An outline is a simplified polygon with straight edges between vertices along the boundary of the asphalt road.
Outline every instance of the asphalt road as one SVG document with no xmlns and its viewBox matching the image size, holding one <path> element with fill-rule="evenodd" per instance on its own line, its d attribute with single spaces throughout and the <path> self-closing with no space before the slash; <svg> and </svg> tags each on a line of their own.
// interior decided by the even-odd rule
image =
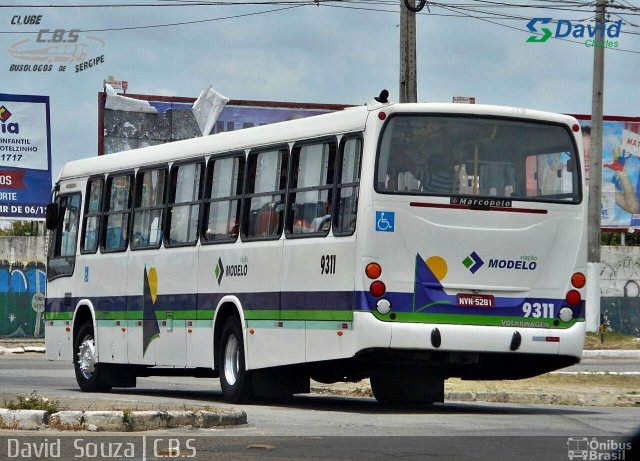
<svg viewBox="0 0 640 461">
<path fill-rule="evenodd" d="M 40 432 L 36 435 L 4 431 L 0 432 L 0 459 L 29 459 L 26 452 L 9 451 L 26 449 L 24 443 L 59 443 L 62 456 L 39 459 L 73 459 L 77 456 L 92 458 L 90 450 L 114 450 L 112 443 L 131 443 L 129 455 L 120 458 L 143 460 L 165 459 L 178 452 L 166 450 L 171 438 L 179 442 L 182 456 L 195 455 L 195 460 L 280 459 L 331 460 L 354 459 L 390 459 L 567 460 L 570 448 L 582 448 L 594 439 L 600 453 L 615 447 L 640 428 L 640 413 L 636 407 L 589 407 L 448 402 L 427 407 L 388 409 L 380 407 L 372 398 L 344 398 L 321 395 L 303 395 L 282 403 L 263 402 L 250 405 L 235 405 L 247 413 L 248 424 L 240 427 L 210 430 L 175 429 L 126 437 L 108 438 L 114 434 Z M 40 355 L 0 356 L 0 398 L 33 390 L 50 398 L 70 399 L 93 407 L 112 405 L 116 402 L 133 409 L 140 404 L 183 406 L 187 408 L 204 406 L 230 407 L 221 400 L 218 379 L 174 378 L 140 378 L 136 389 L 119 389 L 107 394 L 83 394 L 78 391 L 71 366 L 61 362 L 48 362 Z M 195 451 L 187 450 L 188 446 L 195 447 Z M 110 456 L 97 456 L 106 460 Z"/>
</svg>

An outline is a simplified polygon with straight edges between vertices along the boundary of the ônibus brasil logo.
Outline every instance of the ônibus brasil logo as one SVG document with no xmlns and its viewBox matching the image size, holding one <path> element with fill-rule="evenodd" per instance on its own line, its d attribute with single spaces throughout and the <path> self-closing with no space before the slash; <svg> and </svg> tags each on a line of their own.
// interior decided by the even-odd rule
<svg viewBox="0 0 640 461">
<path fill-rule="evenodd" d="M 555 27 L 554 31 L 546 27 L 536 28 L 537 24 L 543 25 L 552 23 L 553 18 L 534 18 L 527 23 L 528 30 L 536 34 L 528 37 L 527 42 L 534 43 L 542 43 L 547 41 L 550 37 L 559 38 L 571 38 L 586 39 L 585 44 L 586 47 L 599 47 L 614 48 L 618 47 L 618 41 L 613 41 L 608 39 L 614 39 L 620 36 L 622 20 L 611 22 L 605 22 L 601 24 L 581 24 L 561 19 L 556 21 Z"/>
</svg>

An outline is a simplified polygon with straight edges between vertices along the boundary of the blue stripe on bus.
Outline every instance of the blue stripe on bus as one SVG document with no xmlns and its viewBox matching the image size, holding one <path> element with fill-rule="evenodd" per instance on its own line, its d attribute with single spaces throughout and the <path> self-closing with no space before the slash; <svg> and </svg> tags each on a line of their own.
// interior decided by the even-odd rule
<svg viewBox="0 0 640 461">
<path fill-rule="evenodd" d="M 356 293 L 352 291 L 325 291 L 321 292 L 275 292 L 233 293 L 241 302 L 243 309 L 256 311 L 263 310 L 312 310 L 352 311 L 358 298 Z M 73 312 L 80 299 L 90 299 L 96 310 L 109 312 L 126 311 L 142 311 L 143 295 L 130 296 L 76 297 L 66 299 L 65 305 L 65 298 L 47 298 L 46 312 Z M 213 310 L 224 296 L 231 295 L 228 293 L 202 293 L 198 294 L 180 294 L 158 295 L 153 309 L 161 311 Z"/>
<path fill-rule="evenodd" d="M 324 291 L 322 292 L 263 292 L 234 294 L 242 304 L 243 309 L 250 311 L 274 310 L 291 311 L 295 310 L 302 311 L 326 310 L 339 311 L 375 311 L 377 299 L 368 292 Z M 559 309 L 567 305 L 565 299 L 543 298 L 528 298 L 494 297 L 494 307 L 486 307 L 458 306 L 456 295 L 451 295 L 436 302 L 423 306 L 415 305 L 414 293 L 388 292 L 383 296 L 390 301 L 393 312 L 436 314 L 458 314 L 523 317 L 523 303 L 530 303 L 534 313 L 536 303 L 543 305 L 553 305 L 553 317 L 557 317 Z M 158 295 L 153 310 L 164 311 L 213 310 L 227 294 L 209 293 L 183 294 Z M 142 295 L 128 297 L 122 296 L 89 297 L 96 310 L 110 312 L 142 311 Z M 81 298 L 67 299 L 65 304 L 65 298 L 47 298 L 46 312 L 73 312 L 77 303 Z M 585 300 L 573 308 L 575 318 L 584 318 L 585 312 Z"/>
</svg>

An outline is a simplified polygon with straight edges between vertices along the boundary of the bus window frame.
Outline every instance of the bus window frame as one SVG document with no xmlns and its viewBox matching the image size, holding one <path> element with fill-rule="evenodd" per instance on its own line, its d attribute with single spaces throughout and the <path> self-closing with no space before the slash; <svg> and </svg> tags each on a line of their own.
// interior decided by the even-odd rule
<svg viewBox="0 0 640 461">
<path fill-rule="evenodd" d="M 517 122 L 558 127 L 563 129 L 568 134 L 573 150 L 573 158 L 575 162 L 576 175 L 575 184 L 578 188 L 576 194 L 576 200 L 569 201 L 560 199 L 551 199 L 543 200 L 522 196 L 513 196 L 508 200 L 542 204 L 580 205 L 584 199 L 584 189 L 582 185 L 582 179 L 581 158 L 574 134 L 569 126 L 562 122 L 513 116 L 458 113 L 448 112 L 430 112 L 426 113 L 420 112 L 394 112 L 386 118 L 383 125 L 380 129 L 376 145 L 373 184 L 373 189 L 375 193 L 383 195 L 423 197 L 456 197 L 467 196 L 475 198 L 496 198 L 490 195 L 471 195 L 455 193 L 448 194 L 406 191 L 381 190 L 378 175 L 380 156 L 380 151 L 385 132 L 388 128 L 390 121 L 397 117 L 402 116 L 434 118 L 440 117 L 447 118 L 472 119 Z"/>
<path fill-rule="evenodd" d="M 325 237 L 332 231 L 335 195 L 336 173 L 336 161 L 339 155 L 339 144 L 337 136 L 330 136 L 321 137 L 301 140 L 294 143 L 290 150 L 287 179 L 285 203 L 284 226 L 284 234 L 287 239 L 294 239 L 320 237 Z M 292 189 L 293 163 L 293 159 L 296 150 L 305 146 L 329 144 L 329 149 L 333 148 L 333 163 L 332 180 L 331 184 L 324 186 L 312 186 Z M 292 232 L 293 225 L 292 206 L 291 198 L 295 193 L 313 191 L 321 191 L 328 190 L 330 202 L 329 219 L 330 227 L 326 230 L 302 233 L 297 233 Z"/>
<path fill-rule="evenodd" d="M 125 170 L 111 173 L 106 176 L 102 217 L 102 227 L 100 231 L 100 240 L 99 247 L 101 253 L 106 254 L 125 252 L 129 249 L 130 237 L 132 228 L 133 206 L 133 196 L 132 191 L 135 187 L 135 170 Z M 108 216 L 112 214 L 126 214 L 128 211 L 129 217 L 127 225 L 127 234 L 126 243 L 123 247 L 115 249 L 106 249 L 106 244 Z M 110 201 L 111 191 L 111 185 L 114 177 L 120 176 L 130 176 L 130 181 L 128 203 L 128 208 L 120 211 L 108 211 L 108 206 L 106 202 Z M 107 195 L 107 189 L 109 192 Z"/>
<path fill-rule="evenodd" d="M 338 190 L 346 187 L 357 188 L 358 194 L 358 200 L 360 196 L 362 167 L 364 151 L 364 137 L 362 132 L 345 134 L 341 139 L 338 148 L 336 161 L 337 169 L 334 173 L 334 205 L 339 203 Z M 342 175 L 342 169 L 345 144 L 351 140 L 360 140 L 360 156 L 358 168 L 358 181 L 349 183 L 341 183 Z M 336 231 L 338 228 L 337 224 L 338 218 L 338 206 L 333 206 L 332 225 L 332 231 L 334 236 L 339 237 L 344 237 L 353 235 L 356 232 L 357 226 L 358 204 L 356 199 L 355 216 L 356 214 L 356 224 L 353 229 L 346 232 Z"/>
<path fill-rule="evenodd" d="M 199 236 L 202 245 L 211 245 L 236 242 L 241 233 L 243 210 L 243 199 L 246 179 L 245 175 L 248 161 L 248 156 L 244 149 L 216 154 L 211 154 L 205 166 L 205 174 L 204 189 L 202 193 L 202 215 L 201 226 Z M 208 239 L 203 235 L 207 232 L 210 215 L 210 208 L 212 203 L 223 202 L 231 202 L 237 200 L 239 210 L 237 223 L 238 229 L 238 233 L 230 238 L 222 239 Z M 213 178 L 213 165 L 218 160 L 222 160 L 236 157 L 241 158 L 243 163 L 238 172 L 241 176 L 236 185 L 236 191 L 239 187 L 239 194 L 216 198 L 207 197 Z"/>
<path fill-rule="evenodd" d="M 169 187 L 168 186 L 170 179 L 170 169 L 167 163 L 145 166 L 140 168 L 136 171 L 134 181 L 132 202 L 131 236 L 131 238 L 135 227 L 135 219 L 137 211 L 147 211 L 161 209 L 164 213 L 160 220 L 161 232 L 162 236 L 156 244 L 152 245 L 148 245 L 132 246 L 132 239 L 129 240 L 129 247 L 131 251 L 136 251 L 154 249 L 158 249 L 163 245 L 165 230 L 165 216 L 167 207 Z M 139 187 L 141 186 L 139 178 L 146 172 L 155 170 L 164 170 L 165 172 L 163 196 L 163 200 L 161 206 L 143 207 L 136 207 L 136 202 L 138 198 Z"/>
<path fill-rule="evenodd" d="M 56 196 L 56 202 L 60 211 L 62 211 L 60 207 L 61 203 L 64 198 L 70 198 L 76 195 L 80 197 L 78 208 L 78 216 L 76 220 L 76 240 L 74 252 L 72 256 L 61 256 L 63 255 L 53 256 L 57 248 L 61 247 L 62 229 L 64 225 L 64 213 L 59 214 L 58 226 L 56 227 L 54 236 L 51 241 L 50 246 L 46 275 L 47 282 L 64 277 L 72 277 L 75 272 L 76 261 L 78 254 L 78 241 L 82 209 L 83 202 L 82 193 L 80 190 L 62 194 Z M 58 273 L 55 275 L 51 275 L 52 261 L 61 260 L 67 262 L 70 269 L 63 273 Z"/>
<path fill-rule="evenodd" d="M 102 223 L 104 215 L 104 205 L 106 197 L 106 190 L 107 180 L 105 174 L 101 174 L 97 175 L 93 175 L 88 178 L 85 190 L 85 194 L 84 207 L 82 219 L 82 228 L 80 244 L 80 255 L 95 254 L 101 249 Z M 94 217 L 98 217 L 97 242 L 94 250 L 86 250 L 84 247 L 86 232 L 86 224 L 88 219 Z M 88 213 L 90 198 L 90 189 L 92 182 L 101 179 L 102 179 L 103 183 L 100 200 L 100 205 L 98 211 L 94 213 Z"/>
<path fill-rule="evenodd" d="M 284 231 L 286 218 L 286 202 L 289 183 L 290 155 L 290 147 L 289 143 L 280 143 L 276 144 L 257 147 L 250 149 L 246 155 L 242 202 L 242 208 L 240 222 L 240 238 L 242 242 L 279 240 L 282 236 Z M 248 193 L 249 180 L 249 168 L 251 163 L 250 158 L 253 156 L 257 156 L 262 152 L 277 151 L 282 152 L 281 161 L 281 166 L 286 159 L 286 171 L 284 188 L 278 189 L 270 192 L 252 193 Z M 259 236 L 248 236 L 248 232 L 249 221 L 248 217 L 251 210 L 247 209 L 250 199 L 261 196 L 272 196 L 275 195 L 284 195 L 282 205 L 283 207 L 282 222 L 278 233 L 273 235 Z M 280 176 L 282 180 L 282 171 L 280 171 Z"/>
<path fill-rule="evenodd" d="M 169 174 L 167 188 L 167 202 L 165 205 L 165 212 L 162 243 L 163 242 L 165 248 L 175 248 L 195 246 L 200 240 L 200 235 L 202 223 L 203 201 L 203 192 L 206 170 L 206 162 L 204 157 L 195 157 L 192 158 L 173 162 L 169 168 Z M 200 165 L 200 179 L 198 187 L 198 199 L 187 202 L 179 202 L 177 206 L 190 206 L 199 205 L 198 216 L 198 221 L 196 227 L 196 236 L 193 242 L 170 243 L 170 239 L 171 210 L 176 206 L 175 199 L 175 194 L 178 190 L 173 188 L 173 177 L 174 171 L 180 167 L 193 164 Z"/>
</svg>

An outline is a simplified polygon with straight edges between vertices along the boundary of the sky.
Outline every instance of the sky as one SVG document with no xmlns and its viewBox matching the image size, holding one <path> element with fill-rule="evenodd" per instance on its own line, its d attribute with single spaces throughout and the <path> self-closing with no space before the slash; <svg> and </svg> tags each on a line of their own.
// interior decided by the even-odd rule
<svg viewBox="0 0 640 461">
<path fill-rule="evenodd" d="M 228 98 L 296 102 L 364 104 L 386 87 L 393 102 L 398 100 L 399 60 L 399 0 L 277 1 L 239 5 L 239 1 L 223 2 L 187 0 L 22 0 L 5 0 L 0 6 L 0 93 L 50 96 L 51 113 L 52 173 L 54 182 L 64 162 L 97 155 L 98 92 L 109 74 L 128 82 L 128 93 L 194 97 L 210 85 Z M 594 5 L 584 0 L 448 0 L 432 3 L 416 16 L 418 102 L 450 102 L 455 95 L 475 97 L 478 103 L 506 105 L 575 114 L 591 114 L 593 48 L 585 46 L 585 37 L 565 41 L 553 37 L 542 43 L 528 43 L 527 23 L 535 17 L 569 21 L 574 24 L 593 25 Z M 623 20 L 617 48 L 606 49 L 604 114 L 640 117 L 640 8 L 640 0 L 616 0 L 609 21 Z M 12 71 L 12 65 L 34 64 L 17 58 L 10 51 L 37 47 L 36 39 L 53 41 L 55 33 L 46 31 L 63 30 L 63 40 L 78 37 L 77 43 L 88 44 L 85 61 L 103 56 L 99 63 L 76 73 L 77 62 L 52 62 L 52 71 Z M 41 16 L 39 24 L 12 24 L 16 17 Z M 555 32 L 556 24 L 546 25 Z M 164 27 L 158 25 L 188 23 Z M 554 9 L 540 9 L 543 4 Z"/>
</svg>

